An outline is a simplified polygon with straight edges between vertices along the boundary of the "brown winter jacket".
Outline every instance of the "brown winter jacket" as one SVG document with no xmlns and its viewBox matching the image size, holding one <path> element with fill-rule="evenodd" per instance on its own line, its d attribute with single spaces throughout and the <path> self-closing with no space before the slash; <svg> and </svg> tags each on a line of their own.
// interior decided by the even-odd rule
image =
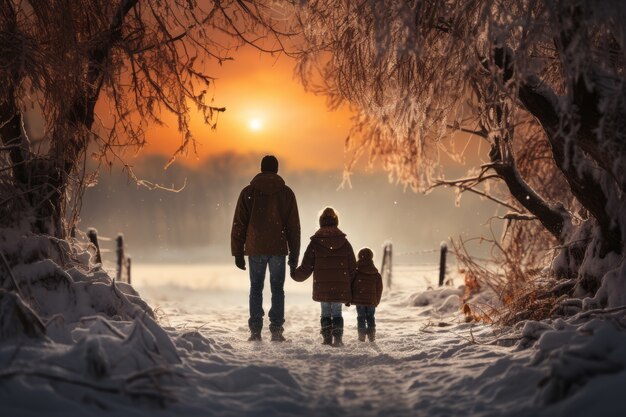
<svg viewBox="0 0 626 417">
<path fill-rule="evenodd" d="M 347 303 L 351 301 L 351 285 L 352 277 L 356 268 L 356 261 L 352 246 L 348 241 L 345 234 L 335 226 L 326 226 L 319 229 L 311 239 L 303 257 L 302 264 L 295 270 L 294 281 L 303 282 L 313 273 L 313 300 L 321 302 L 332 302 Z"/>
<path fill-rule="evenodd" d="M 371 306 L 377 306 L 379 303 L 382 295 L 383 287 L 381 276 L 373 263 L 372 259 L 367 259 L 357 261 L 357 269 L 352 284 L 352 304 L 356 305 Z"/>
<path fill-rule="evenodd" d="M 279 175 L 269 172 L 262 172 L 255 176 L 249 185 L 244 188 L 240 194 L 235 211 L 231 233 L 231 251 L 233 256 L 254 255 L 285 255 L 289 253 L 297 259 L 300 249 L 300 226 L 298 210 L 295 196 L 293 192 Z"/>
</svg>

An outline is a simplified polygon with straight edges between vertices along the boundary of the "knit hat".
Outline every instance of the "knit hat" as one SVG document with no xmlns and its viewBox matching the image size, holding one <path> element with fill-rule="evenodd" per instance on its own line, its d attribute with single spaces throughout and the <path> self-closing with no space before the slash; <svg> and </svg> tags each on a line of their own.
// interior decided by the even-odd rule
<svg viewBox="0 0 626 417">
<path fill-rule="evenodd" d="M 372 260 L 373 258 L 373 253 L 371 249 L 367 248 L 362 248 L 358 253 L 358 259 L 359 261 L 363 261 Z"/>
<path fill-rule="evenodd" d="M 272 155 L 267 155 L 265 156 L 264 156 L 261 162 L 261 171 L 264 172 L 268 172 L 277 173 L 278 171 L 278 161 L 276 157 Z"/>
<path fill-rule="evenodd" d="M 320 216 L 319 221 L 320 227 L 329 226 L 338 226 L 338 216 L 334 209 L 330 207 L 326 207 L 323 211 Z"/>
</svg>

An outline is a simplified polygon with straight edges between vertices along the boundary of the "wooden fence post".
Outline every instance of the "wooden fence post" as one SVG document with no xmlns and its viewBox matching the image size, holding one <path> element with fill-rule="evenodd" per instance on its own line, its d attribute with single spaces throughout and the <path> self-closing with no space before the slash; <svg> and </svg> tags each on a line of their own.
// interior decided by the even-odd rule
<svg viewBox="0 0 626 417">
<path fill-rule="evenodd" d="M 124 261 L 124 243 L 123 234 L 118 234 L 116 241 L 117 264 L 117 269 L 116 280 L 121 282 L 122 277 Z"/>
<path fill-rule="evenodd" d="M 392 271 L 393 267 L 392 260 L 392 245 L 390 242 L 388 245 L 388 254 L 387 252 L 388 260 L 387 266 L 388 270 L 388 288 L 391 288 L 392 280 Z"/>
<path fill-rule="evenodd" d="M 99 245 L 98 241 L 97 230 L 94 228 L 89 228 L 87 232 L 87 236 L 90 241 L 94 246 L 96 250 L 95 259 L 95 263 L 103 264 L 102 263 L 102 259 Z"/>
<path fill-rule="evenodd" d="M 381 268 L 381 274 L 385 279 L 387 288 L 391 288 L 392 280 L 392 243 L 387 243 L 384 247 L 383 252 L 383 256 Z"/>
<path fill-rule="evenodd" d="M 440 248 L 440 258 L 439 279 L 439 286 L 443 286 L 445 277 L 446 269 L 446 258 L 447 250 L 448 250 L 446 242 L 445 241 L 441 243 Z"/>
<path fill-rule="evenodd" d="M 131 258 L 129 255 L 126 260 L 127 278 L 128 285 L 129 284 L 131 284 Z"/>
</svg>

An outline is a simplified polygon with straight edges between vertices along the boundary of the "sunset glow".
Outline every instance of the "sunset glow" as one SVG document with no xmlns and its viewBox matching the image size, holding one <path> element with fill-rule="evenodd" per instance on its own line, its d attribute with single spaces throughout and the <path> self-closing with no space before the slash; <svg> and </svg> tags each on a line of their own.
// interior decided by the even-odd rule
<svg viewBox="0 0 626 417">
<path fill-rule="evenodd" d="M 254 118 L 250 120 L 248 125 L 250 130 L 253 131 L 260 131 L 263 127 L 263 123 L 261 119 L 257 118 Z"/>
<path fill-rule="evenodd" d="M 154 417 L 184 415 L 314 417 L 514 416 L 626 417 L 626 229 L 626 0 L 601 1 L 525 0 L 425 1 L 105 0 L 0 0 L 0 393 L 0 416 L 71 415 Z"/>
<path fill-rule="evenodd" d="M 281 162 L 281 166 L 293 170 L 341 170 L 344 166 L 344 143 L 350 129 L 352 113 L 346 108 L 329 112 L 325 98 L 306 92 L 298 80 L 293 78 L 294 61 L 286 57 L 275 58 L 260 54 L 252 49 L 243 48 L 236 53 L 232 62 L 227 62 L 209 71 L 215 78 L 214 104 L 227 109 L 219 117 L 216 129 L 204 123 L 204 117 L 198 112 L 192 109 L 190 124 L 196 143 L 196 154 L 190 148 L 187 157 L 177 157 L 177 163 L 195 167 L 210 158 L 228 153 L 243 155 L 252 154 L 275 154 Z M 177 122 L 174 116 L 164 113 L 162 119 L 165 125 L 152 125 L 147 130 L 147 145 L 139 152 L 138 157 L 157 154 L 169 157 L 175 152 L 183 141 L 183 137 L 177 129 Z"/>
</svg>

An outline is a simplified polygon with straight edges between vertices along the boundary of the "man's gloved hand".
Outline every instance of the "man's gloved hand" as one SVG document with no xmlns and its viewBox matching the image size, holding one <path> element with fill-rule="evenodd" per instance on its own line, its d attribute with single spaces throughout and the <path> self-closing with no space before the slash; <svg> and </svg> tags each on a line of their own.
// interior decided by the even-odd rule
<svg viewBox="0 0 626 417">
<path fill-rule="evenodd" d="M 298 264 L 298 259 L 299 255 L 294 253 L 290 253 L 288 259 L 288 264 L 290 267 L 291 268 L 296 268 Z"/>
<path fill-rule="evenodd" d="M 238 255 L 240 256 L 235 256 L 235 263 L 238 268 L 242 270 L 246 270 L 246 264 L 244 256 Z"/>
<path fill-rule="evenodd" d="M 295 272 L 297 268 L 299 255 L 294 253 L 290 253 L 288 259 L 288 264 L 290 271 L 290 277 L 294 279 Z"/>
</svg>

